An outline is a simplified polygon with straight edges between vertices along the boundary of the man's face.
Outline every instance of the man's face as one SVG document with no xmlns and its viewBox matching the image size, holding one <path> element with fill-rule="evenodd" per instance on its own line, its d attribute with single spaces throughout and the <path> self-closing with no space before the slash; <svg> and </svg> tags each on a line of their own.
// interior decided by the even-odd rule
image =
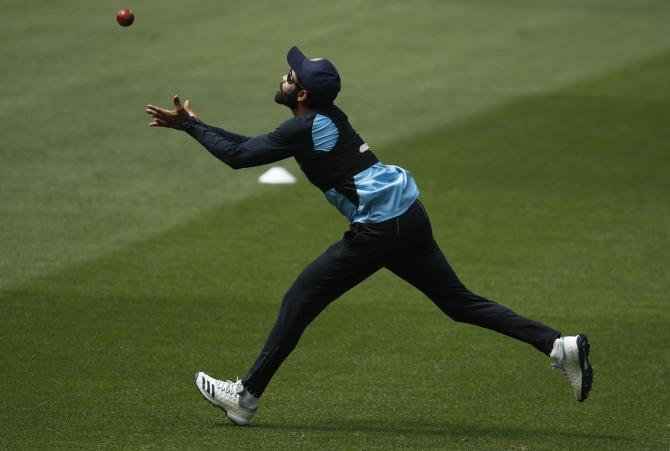
<svg viewBox="0 0 670 451">
<path fill-rule="evenodd" d="M 279 90 L 275 93 L 275 102 L 279 104 L 287 106 L 292 109 L 297 108 L 298 104 L 298 97 L 300 89 L 296 81 L 298 76 L 291 69 L 288 74 L 283 76 L 279 86 Z"/>
</svg>

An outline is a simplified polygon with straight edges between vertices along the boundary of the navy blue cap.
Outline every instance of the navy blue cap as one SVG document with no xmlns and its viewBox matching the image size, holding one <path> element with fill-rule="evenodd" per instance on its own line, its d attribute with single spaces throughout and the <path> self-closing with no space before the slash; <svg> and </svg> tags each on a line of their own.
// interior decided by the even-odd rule
<svg viewBox="0 0 670 451">
<path fill-rule="evenodd" d="M 309 59 L 295 46 L 288 51 L 287 60 L 291 68 L 298 76 L 299 83 L 305 87 L 310 94 L 312 102 L 319 105 L 326 105 L 332 103 L 339 93 L 341 86 L 340 77 L 335 67 L 328 59 L 320 58 Z"/>
</svg>

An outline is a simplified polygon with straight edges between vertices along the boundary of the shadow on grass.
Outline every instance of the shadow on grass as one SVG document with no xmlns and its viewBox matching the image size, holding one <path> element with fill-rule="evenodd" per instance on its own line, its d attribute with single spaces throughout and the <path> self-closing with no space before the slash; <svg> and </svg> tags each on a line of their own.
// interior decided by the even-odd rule
<svg viewBox="0 0 670 451">
<path fill-rule="evenodd" d="M 284 424 L 260 423 L 244 429 L 255 430 L 294 432 L 302 432 L 345 433 L 360 432 L 373 435 L 398 435 L 421 436 L 427 435 L 438 436 L 455 441 L 463 441 L 468 439 L 487 438 L 527 439 L 554 440 L 558 438 L 593 440 L 604 440 L 622 443 L 635 443 L 638 439 L 634 437 L 623 435 L 602 434 L 587 432 L 560 431 L 555 428 L 537 428 L 514 426 L 485 426 L 466 424 L 457 424 L 403 421 L 403 424 L 389 423 L 358 422 L 337 420 L 329 420 L 321 424 Z M 226 421 L 225 426 L 238 427 Z M 216 426 L 221 427 L 223 423 L 219 422 Z"/>
</svg>

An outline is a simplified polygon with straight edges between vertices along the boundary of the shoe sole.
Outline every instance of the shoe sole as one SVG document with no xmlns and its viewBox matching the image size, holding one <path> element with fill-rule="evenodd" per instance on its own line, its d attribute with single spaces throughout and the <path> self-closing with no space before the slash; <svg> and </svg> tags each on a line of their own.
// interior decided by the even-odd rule
<svg viewBox="0 0 670 451">
<path fill-rule="evenodd" d="M 207 402 L 213 407 L 223 410 L 230 422 L 238 426 L 248 426 L 252 423 L 250 421 L 238 417 L 233 414 L 228 412 L 225 408 L 215 403 L 203 393 L 198 383 L 197 382 L 200 372 L 196 372 L 193 376 L 193 381 L 194 379 L 196 389 Z"/>
<path fill-rule="evenodd" d="M 577 337 L 577 345 L 579 353 L 579 361 L 581 372 L 581 398 L 577 401 L 582 402 L 587 399 L 588 396 L 592 387 L 593 379 L 593 369 L 588 359 L 590 348 L 590 344 L 586 335 L 580 333 Z"/>
</svg>

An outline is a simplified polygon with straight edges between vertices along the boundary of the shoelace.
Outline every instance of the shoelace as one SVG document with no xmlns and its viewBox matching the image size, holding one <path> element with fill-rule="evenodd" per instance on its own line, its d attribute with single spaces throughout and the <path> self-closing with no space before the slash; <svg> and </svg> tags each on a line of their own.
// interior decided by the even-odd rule
<svg viewBox="0 0 670 451">
<path fill-rule="evenodd" d="M 238 379 L 234 382 L 229 380 L 225 381 L 220 380 L 216 382 L 216 387 L 223 392 L 229 395 L 238 395 L 242 391 L 243 387 L 240 379 Z"/>
</svg>

